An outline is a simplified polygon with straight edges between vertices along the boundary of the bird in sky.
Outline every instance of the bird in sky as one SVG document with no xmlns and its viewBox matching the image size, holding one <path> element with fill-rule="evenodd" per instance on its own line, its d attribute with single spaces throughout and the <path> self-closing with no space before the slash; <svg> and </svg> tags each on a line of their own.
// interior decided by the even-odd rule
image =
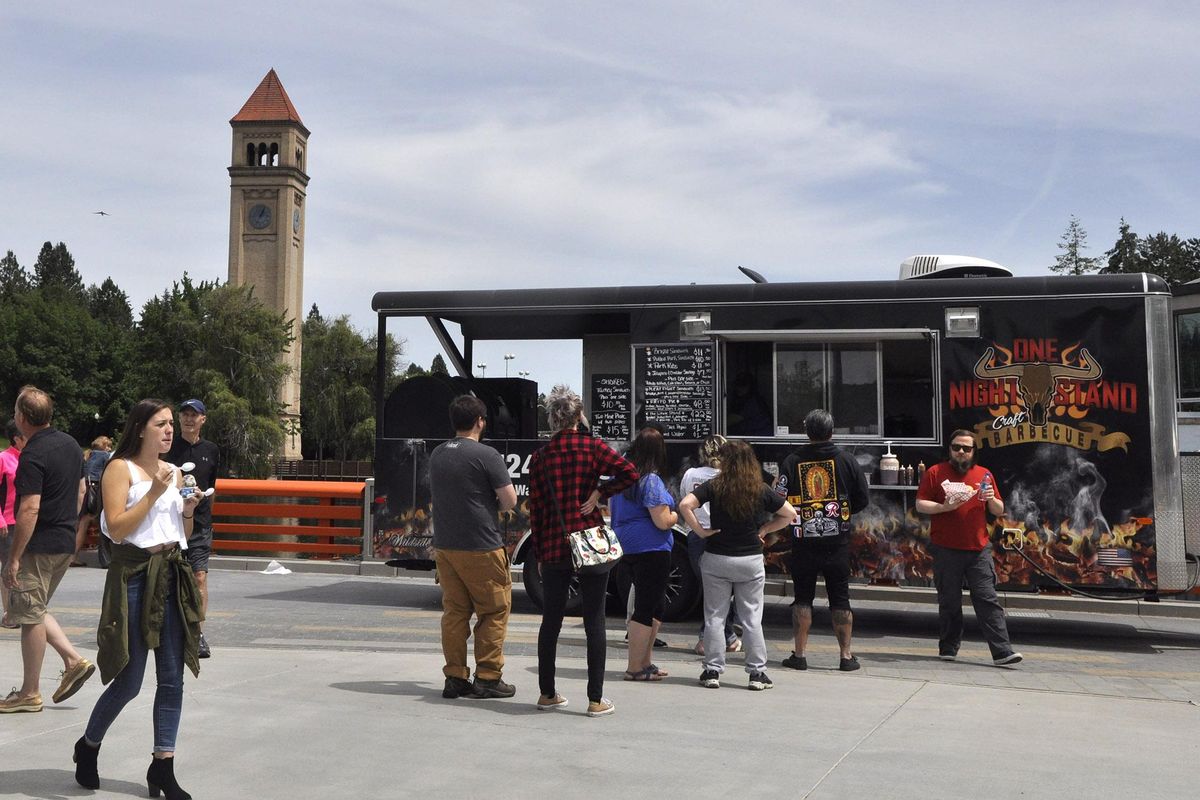
<svg viewBox="0 0 1200 800">
<path fill-rule="evenodd" d="M 91 212 L 95 215 L 106 216 L 111 215 L 107 212 L 102 210 L 100 211 Z"/>
</svg>

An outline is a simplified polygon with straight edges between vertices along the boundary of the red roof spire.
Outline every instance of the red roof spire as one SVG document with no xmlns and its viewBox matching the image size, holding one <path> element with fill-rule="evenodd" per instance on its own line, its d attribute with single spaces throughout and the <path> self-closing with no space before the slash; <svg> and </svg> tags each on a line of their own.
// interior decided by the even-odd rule
<svg viewBox="0 0 1200 800">
<path fill-rule="evenodd" d="M 272 68 L 236 115 L 229 122 L 255 122 L 266 121 L 293 122 L 303 126 L 303 122 L 283 87 L 274 69 Z"/>
</svg>

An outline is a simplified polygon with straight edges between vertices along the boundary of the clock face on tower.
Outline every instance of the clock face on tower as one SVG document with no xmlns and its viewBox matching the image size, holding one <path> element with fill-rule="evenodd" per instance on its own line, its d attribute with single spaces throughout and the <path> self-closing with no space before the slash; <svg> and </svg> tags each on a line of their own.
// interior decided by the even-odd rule
<svg viewBox="0 0 1200 800">
<path fill-rule="evenodd" d="M 301 217 L 300 213 L 298 209 L 294 209 L 293 213 L 292 222 L 293 229 L 294 233 L 298 233 L 300 229 L 301 221 Z"/>
<path fill-rule="evenodd" d="M 256 204 L 249 209 L 248 218 L 249 223 L 253 228 L 261 230 L 267 228 L 271 223 L 272 216 L 271 209 L 267 206 L 263 204 Z"/>
</svg>

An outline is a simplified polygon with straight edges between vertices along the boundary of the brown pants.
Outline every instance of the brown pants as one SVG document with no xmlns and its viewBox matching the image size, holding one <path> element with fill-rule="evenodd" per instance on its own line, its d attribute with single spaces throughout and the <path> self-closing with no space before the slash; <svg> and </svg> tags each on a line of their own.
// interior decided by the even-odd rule
<svg viewBox="0 0 1200 800">
<path fill-rule="evenodd" d="M 511 605 L 511 578 L 506 550 L 499 548 L 491 551 L 436 550 L 436 565 L 443 594 L 442 647 L 446 663 L 443 672 L 446 677 L 470 678 L 470 669 L 467 663 L 467 640 L 471 634 L 470 621 L 473 612 L 477 619 L 474 630 L 475 644 L 476 678 L 483 680 L 494 680 L 501 677 L 504 662 L 503 647 Z"/>
</svg>

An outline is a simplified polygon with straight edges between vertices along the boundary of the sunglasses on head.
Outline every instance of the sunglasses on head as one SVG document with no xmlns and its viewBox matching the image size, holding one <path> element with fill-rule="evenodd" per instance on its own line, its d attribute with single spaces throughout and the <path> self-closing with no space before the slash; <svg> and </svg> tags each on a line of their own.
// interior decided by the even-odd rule
<svg viewBox="0 0 1200 800">
<path fill-rule="evenodd" d="M 971 452 L 975 449 L 974 445 L 950 444 L 950 449 L 955 452 Z"/>
</svg>

